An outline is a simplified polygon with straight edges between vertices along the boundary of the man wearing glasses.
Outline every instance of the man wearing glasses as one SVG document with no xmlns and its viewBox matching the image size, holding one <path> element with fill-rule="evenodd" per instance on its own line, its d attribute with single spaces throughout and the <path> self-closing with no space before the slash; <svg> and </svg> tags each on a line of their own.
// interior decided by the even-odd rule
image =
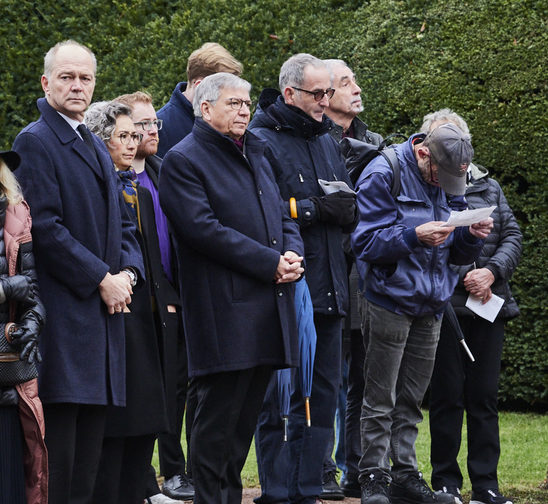
<svg viewBox="0 0 548 504">
<path fill-rule="evenodd" d="M 281 68 L 279 79 L 280 92 L 271 89 L 263 90 L 259 102 L 259 108 L 249 129 L 268 143 L 266 154 L 273 168 L 282 197 L 292 218 L 298 223 L 305 247 L 306 280 L 309 286 L 314 308 L 314 320 L 317 336 L 311 398 L 311 427 L 306 426 L 301 391 L 294 391 L 289 422 L 289 442 L 284 446 L 275 381 L 271 382 L 259 420 L 255 438 L 262 493 L 258 503 L 285 502 L 315 503 L 321 492 L 323 460 L 332 431 L 340 378 L 340 366 L 342 317 L 346 314 L 348 299 L 346 264 L 342 244 L 343 234 L 353 230 L 357 215 L 353 193 L 339 191 L 327 196 L 323 192 L 317 179 L 345 181 L 350 184 L 337 142 L 327 134 L 333 124 L 324 114 L 334 93 L 331 74 L 323 61 L 308 54 L 297 54 L 288 59 Z"/>
</svg>

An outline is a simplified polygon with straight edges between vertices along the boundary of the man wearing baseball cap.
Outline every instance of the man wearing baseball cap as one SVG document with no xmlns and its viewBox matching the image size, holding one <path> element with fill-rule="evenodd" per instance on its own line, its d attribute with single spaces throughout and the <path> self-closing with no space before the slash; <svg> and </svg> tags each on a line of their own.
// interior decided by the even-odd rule
<svg viewBox="0 0 548 504">
<path fill-rule="evenodd" d="M 457 282 L 457 274 L 452 271 L 448 264 L 469 264 L 474 261 L 492 227 L 492 218 L 468 227 L 444 227 L 451 210 L 466 210 L 464 198 L 467 168 L 473 157 L 472 139 L 453 124 L 445 123 L 432 130 L 428 135 L 416 134 L 395 148 L 401 171 L 401 191 L 395 198 L 390 194 L 394 173 L 383 156 L 376 157 L 362 173 L 356 188 L 360 220 L 352 236 L 352 244 L 361 278 L 364 283 L 363 296 L 368 344 L 364 367 L 365 385 L 361 424 L 362 457 L 359 466 L 362 504 L 454 504 L 452 496 L 430 490 L 418 469 L 414 446 L 417 434 L 417 425 L 422 419 L 420 406 L 432 372 L 443 312 Z"/>
</svg>

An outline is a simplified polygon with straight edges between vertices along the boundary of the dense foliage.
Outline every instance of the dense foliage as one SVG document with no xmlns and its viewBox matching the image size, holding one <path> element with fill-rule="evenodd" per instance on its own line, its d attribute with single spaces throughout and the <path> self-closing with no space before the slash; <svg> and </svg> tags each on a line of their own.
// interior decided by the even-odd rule
<svg viewBox="0 0 548 504">
<path fill-rule="evenodd" d="M 414 0 L 326 0 L 285 2 L 236 0 L 150 0 L 90 0 L 78 3 L 71 1 L 2 0 L 0 34 L 5 45 L 0 82 L 0 120 L 4 128 L 0 147 L 8 148 L 18 131 L 37 115 L 34 102 L 42 93 L 39 80 L 44 52 L 57 41 L 72 37 L 94 49 L 99 63 L 95 100 L 112 98 L 118 94 L 143 89 L 153 94 L 158 107 L 168 99 L 176 82 L 183 80 L 187 55 L 206 41 L 219 41 L 245 64 L 244 77 L 253 83 L 255 97 L 263 86 L 276 87 L 279 67 L 289 55 L 298 52 L 345 59 L 355 71 L 364 91 L 366 120 L 373 130 L 384 134 L 399 131 L 409 134 L 417 129 L 425 113 L 448 105 L 466 118 L 474 137 L 476 157 L 501 183 L 524 231 L 524 257 L 512 283 L 523 314 L 508 326 L 501 385 L 501 398 L 509 404 L 524 404 L 545 409 L 548 404 L 548 324 L 546 294 L 548 287 L 546 253 L 548 242 L 548 199 L 546 151 L 547 131 L 546 110 L 548 106 L 546 72 L 548 57 L 547 3 L 543 0 L 439 0 L 431 3 Z"/>
</svg>

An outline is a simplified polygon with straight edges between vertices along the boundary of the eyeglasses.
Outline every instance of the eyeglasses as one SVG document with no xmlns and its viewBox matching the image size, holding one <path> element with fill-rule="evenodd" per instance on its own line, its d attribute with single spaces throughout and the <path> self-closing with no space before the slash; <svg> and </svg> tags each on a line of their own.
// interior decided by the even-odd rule
<svg viewBox="0 0 548 504">
<path fill-rule="evenodd" d="M 293 89 L 307 93 L 313 95 L 315 101 L 319 102 L 323 99 L 324 95 L 329 99 L 331 99 L 335 93 L 335 89 L 331 88 L 330 88 L 323 90 L 310 91 L 293 86 L 290 86 L 294 88 Z"/>
<path fill-rule="evenodd" d="M 241 109 L 245 104 L 249 111 L 254 103 L 250 100 L 246 100 L 234 98 L 231 98 L 227 100 L 227 104 L 230 105 L 233 110 L 241 110 Z"/>
<path fill-rule="evenodd" d="M 140 144 L 142 140 L 143 136 L 142 134 L 132 133 L 120 133 L 120 134 L 116 136 L 119 140 L 121 144 L 125 145 L 129 145 L 130 141 L 134 143 L 136 145 L 140 145 Z"/>
<path fill-rule="evenodd" d="M 158 131 L 162 129 L 163 121 L 162 119 L 158 119 L 154 120 L 148 120 L 144 121 L 134 122 L 135 127 L 140 127 L 142 130 L 147 131 L 151 130 L 154 127 L 156 127 Z"/>
</svg>

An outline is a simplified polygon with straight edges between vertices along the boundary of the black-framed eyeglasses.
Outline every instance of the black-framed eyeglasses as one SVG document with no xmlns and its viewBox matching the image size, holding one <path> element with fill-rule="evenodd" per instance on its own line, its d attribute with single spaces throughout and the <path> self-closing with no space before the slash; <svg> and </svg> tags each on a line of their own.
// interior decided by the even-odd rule
<svg viewBox="0 0 548 504">
<path fill-rule="evenodd" d="M 227 104 L 230 105 L 233 110 L 241 110 L 244 104 L 249 109 L 247 110 L 251 110 L 253 103 L 251 100 L 246 100 L 235 98 L 231 98 L 227 100 Z"/>
<path fill-rule="evenodd" d="M 294 88 L 293 89 L 307 93 L 313 95 L 315 101 L 319 102 L 323 99 L 324 95 L 329 99 L 331 99 L 335 93 L 335 89 L 331 88 L 325 89 L 326 90 L 321 90 L 311 91 L 293 86 L 290 86 Z"/>
<path fill-rule="evenodd" d="M 140 145 L 140 144 L 142 140 L 143 136 L 142 134 L 134 133 L 127 133 L 123 132 L 116 136 L 119 140 L 121 144 L 125 145 L 129 145 L 130 141 L 134 143 L 136 145 Z"/>
<path fill-rule="evenodd" d="M 158 131 L 162 129 L 163 121 L 162 119 L 157 119 L 153 120 L 149 120 L 134 122 L 135 127 L 140 127 L 142 130 L 147 131 L 151 130 L 154 127 L 156 127 Z"/>
</svg>

